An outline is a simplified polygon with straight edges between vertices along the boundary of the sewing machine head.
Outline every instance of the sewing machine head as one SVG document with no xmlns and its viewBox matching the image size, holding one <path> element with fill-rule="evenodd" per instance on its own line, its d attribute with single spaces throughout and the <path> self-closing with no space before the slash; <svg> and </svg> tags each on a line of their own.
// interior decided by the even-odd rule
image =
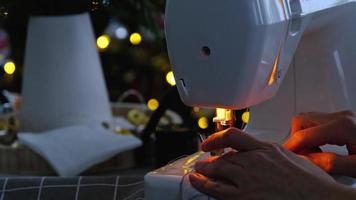
<svg viewBox="0 0 356 200">
<path fill-rule="evenodd" d="M 210 0 L 172 0 L 167 2 L 166 19 L 166 31 L 169 54 L 179 91 L 183 102 L 190 106 L 213 108 L 241 109 L 261 103 L 275 96 L 285 76 L 306 28 L 317 29 L 323 25 L 332 23 L 332 18 L 321 16 L 315 24 L 310 23 L 312 14 L 335 7 L 344 5 L 354 0 L 314 0 L 310 1 L 290 0 L 228 0 L 223 2 Z M 327 45 L 330 41 L 322 40 L 323 45 Z M 315 55 L 322 59 L 321 53 Z M 321 33 L 327 31 L 322 29 Z M 335 48 L 330 46 L 325 48 Z M 332 54 L 327 56 L 332 58 Z"/>
<path fill-rule="evenodd" d="M 217 108 L 242 109 L 260 103 L 274 96 L 284 75 L 282 71 L 287 69 L 288 65 L 281 65 L 282 56 L 287 56 L 280 51 L 285 51 L 284 46 L 288 35 L 292 34 L 288 26 L 289 15 L 283 1 L 229 0 L 224 2 L 199 0 L 195 1 L 181 0 L 177 1 L 167 1 L 166 30 L 169 53 L 177 84 L 182 100 L 188 105 L 202 107 Z M 295 53 L 290 49 L 290 54 Z M 290 62 L 291 57 L 285 62 Z"/>
</svg>

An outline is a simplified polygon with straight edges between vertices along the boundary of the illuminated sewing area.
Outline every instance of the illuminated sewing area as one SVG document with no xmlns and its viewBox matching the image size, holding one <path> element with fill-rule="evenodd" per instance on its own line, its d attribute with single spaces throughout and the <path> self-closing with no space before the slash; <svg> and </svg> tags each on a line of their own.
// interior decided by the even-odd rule
<svg viewBox="0 0 356 200">
<path fill-rule="evenodd" d="M 291 118 L 300 112 L 333 112 L 347 109 L 356 110 L 356 25 L 356 1 L 352 0 L 237 0 L 218 1 L 210 0 L 168 0 L 166 11 L 166 31 L 169 54 L 180 96 L 184 103 L 190 106 L 218 109 L 217 116 L 214 120 L 218 125 L 218 130 L 233 125 L 229 121 L 234 118 L 229 112 L 250 107 L 250 121 L 244 132 L 263 140 L 281 143 L 289 136 Z M 182 185 L 188 187 L 189 183 L 182 181 L 187 173 L 192 170 L 193 162 L 210 155 L 199 153 L 170 164 L 145 176 L 145 194 L 147 199 L 184 199 L 188 196 L 182 195 Z M 347 153 L 344 147 L 326 146 L 322 148 L 342 154 Z"/>
</svg>

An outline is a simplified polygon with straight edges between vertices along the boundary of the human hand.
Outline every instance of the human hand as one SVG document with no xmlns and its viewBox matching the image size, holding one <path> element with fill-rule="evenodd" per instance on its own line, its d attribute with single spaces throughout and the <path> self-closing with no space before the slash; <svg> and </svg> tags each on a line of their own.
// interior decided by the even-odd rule
<svg viewBox="0 0 356 200">
<path fill-rule="evenodd" d="M 356 177 L 356 118 L 353 112 L 349 111 L 344 111 L 342 112 L 332 113 L 328 114 L 324 113 L 307 113 L 301 114 L 293 118 L 292 123 L 292 132 L 291 136 L 284 145 L 287 149 L 304 156 L 313 162 L 328 173 Z M 322 152 L 319 147 L 326 144 L 330 144 L 342 146 L 346 144 L 349 154 L 348 156 L 343 156 L 330 152 Z"/>
<path fill-rule="evenodd" d="M 202 145 L 202 150 L 209 152 L 217 149 L 230 148 L 235 149 L 219 157 L 211 157 L 206 160 L 197 162 L 195 166 L 196 172 L 189 175 L 191 184 L 198 190 L 209 195 L 219 199 L 305 199 L 333 199 L 334 195 L 338 194 L 345 195 L 339 191 L 341 186 L 334 181 L 330 176 L 309 161 L 300 157 L 278 145 L 262 142 L 244 133 L 237 129 L 229 129 L 210 136 Z"/>
</svg>

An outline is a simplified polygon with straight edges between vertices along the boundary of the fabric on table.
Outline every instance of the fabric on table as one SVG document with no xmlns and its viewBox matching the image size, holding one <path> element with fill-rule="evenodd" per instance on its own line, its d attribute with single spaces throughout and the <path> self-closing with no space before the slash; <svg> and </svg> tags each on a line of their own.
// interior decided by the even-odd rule
<svg viewBox="0 0 356 200">
<path fill-rule="evenodd" d="M 30 177 L 26 178 L 18 177 L 0 178 L 0 200 L 119 200 L 141 200 L 144 196 L 144 187 L 143 178 L 131 177 L 123 177 L 118 176 L 114 177 L 74 177 L 70 178 L 48 177 Z"/>
<path fill-rule="evenodd" d="M 18 134 L 19 142 L 25 145 L 43 157 L 54 169 L 60 176 L 76 176 L 87 169 L 112 157 L 122 152 L 134 149 L 143 143 L 137 138 L 131 135 L 121 135 L 113 133 L 113 131 L 105 129 L 99 124 L 93 124 L 91 125 L 81 125 L 56 129 L 40 133 L 22 133 Z"/>
</svg>

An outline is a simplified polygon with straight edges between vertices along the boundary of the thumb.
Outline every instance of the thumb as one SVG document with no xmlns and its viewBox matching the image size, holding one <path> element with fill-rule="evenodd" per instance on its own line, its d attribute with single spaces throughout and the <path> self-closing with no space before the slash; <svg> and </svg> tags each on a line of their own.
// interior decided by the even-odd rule
<svg viewBox="0 0 356 200">
<path fill-rule="evenodd" d="M 347 156 L 343 156 L 333 153 L 326 152 L 324 153 L 313 153 L 306 156 L 309 160 L 318 166 L 325 171 L 331 174 L 338 175 L 356 177 L 356 170 L 355 172 L 356 164 L 356 157 L 355 155 Z"/>
</svg>

